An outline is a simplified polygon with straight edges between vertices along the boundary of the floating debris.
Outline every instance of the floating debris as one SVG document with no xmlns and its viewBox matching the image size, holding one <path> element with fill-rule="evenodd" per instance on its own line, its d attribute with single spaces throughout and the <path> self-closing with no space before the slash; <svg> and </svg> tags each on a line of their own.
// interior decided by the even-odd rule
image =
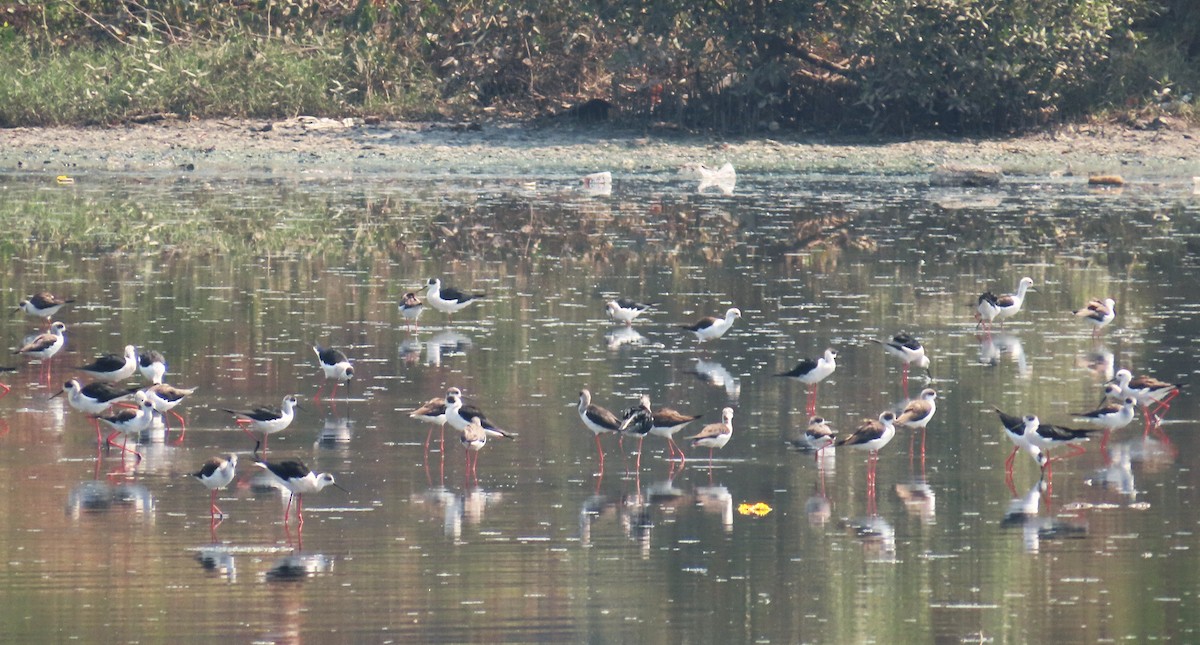
<svg viewBox="0 0 1200 645">
<path fill-rule="evenodd" d="M 747 503 L 740 504 L 737 511 L 742 515 L 762 517 L 770 513 L 774 509 L 764 502 L 758 502 L 753 504 Z"/>
</svg>

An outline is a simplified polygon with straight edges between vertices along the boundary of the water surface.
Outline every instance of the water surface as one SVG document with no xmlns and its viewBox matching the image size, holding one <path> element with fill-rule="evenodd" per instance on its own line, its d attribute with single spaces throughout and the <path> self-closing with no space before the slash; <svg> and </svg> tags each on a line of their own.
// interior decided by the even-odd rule
<svg viewBox="0 0 1200 645">
<path fill-rule="evenodd" d="M 95 173 L 67 186 L 35 174 L 2 176 L 0 249 L 9 267 L 2 289 L 9 306 L 40 288 L 79 299 L 61 313 L 70 338 L 48 384 L 18 356 L 0 407 L 0 480 L 7 506 L 0 540 L 5 641 L 159 641 L 222 634 L 237 642 L 1091 642 L 1196 638 L 1196 402 L 1188 391 L 1174 402 L 1160 431 L 1144 437 L 1140 420 L 1074 459 L 1058 462 L 1044 492 L 1033 462 L 1019 455 L 1010 489 L 1002 464 L 1010 449 L 992 407 L 1071 424 L 1071 413 L 1093 408 L 1111 371 L 1122 366 L 1177 382 L 1195 380 L 1198 198 L 1167 184 L 1095 192 L 1075 180 L 1017 180 L 993 189 L 934 188 L 915 177 L 743 176 L 731 196 L 668 175 L 619 177 L 610 194 L 587 194 L 573 177 L 229 178 L 194 174 L 146 176 Z M 78 366 L 129 343 L 162 351 L 170 360 L 169 382 L 200 389 L 182 408 L 188 433 L 146 436 L 140 462 L 97 451 L 91 423 L 54 394 Z M 838 371 L 819 388 L 818 412 L 844 433 L 906 400 L 899 364 L 870 342 L 900 331 L 917 334 L 932 355 L 932 383 L 914 372 L 906 395 L 935 386 L 940 406 L 924 440 L 903 429 L 881 455 L 873 495 L 861 452 L 818 460 L 787 445 L 806 422 L 804 386 L 772 376 L 832 346 L 840 352 Z M 686 465 L 666 460 L 658 438 L 646 440 L 640 471 L 633 471 L 636 444 L 604 436 L 605 470 L 573 407 L 583 386 L 604 406 L 622 410 L 648 392 L 656 403 L 705 416 L 683 435 L 734 407 L 734 437 L 710 462 L 705 450 L 689 451 Z M 347 487 L 308 496 L 303 531 L 281 522 L 287 496 L 253 484 L 252 442 L 219 408 L 278 402 L 288 392 L 307 398 L 292 428 L 271 438 L 269 458 L 299 457 Z M 467 478 L 453 432 L 444 451 L 405 411 L 455 385 L 518 440 L 490 442 L 481 453 L 477 483 Z M 452 319 L 430 310 L 410 329 L 395 304 L 433 277 L 488 297 Z M 1021 314 L 990 335 L 977 331 L 970 306 L 982 289 L 1010 292 L 1025 274 L 1036 282 Z M 228 518 L 211 524 L 206 489 L 188 477 L 209 456 L 234 450 L 243 460 L 238 484 L 218 498 Z M 332 400 L 311 400 L 321 383 L 311 344 L 341 347 L 355 360 L 356 379 Z M 700 345 L 675 326 L 734 306 L 744 313 L 724 339 Z M 1115 298 L 1119 317 L 1098 340 L 1069 314 L 1091 297 Z M 629 329 L 605 320 L 603 302 L 616 294 L 660 304 Z M 0 322 L 10 347 L 45 324 L 16 314 Z M 769 504 L 766 516 L 742 515 L 740 504 Z M 1029 513 L 1005 520 L 1014 499 Z"/>
</svg>

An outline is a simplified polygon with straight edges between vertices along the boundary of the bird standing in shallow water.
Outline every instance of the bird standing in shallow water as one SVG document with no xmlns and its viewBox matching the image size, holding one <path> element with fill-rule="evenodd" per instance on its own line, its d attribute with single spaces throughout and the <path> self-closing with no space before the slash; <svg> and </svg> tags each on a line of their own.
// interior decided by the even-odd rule
<svg viewBox="0 0 1200 645">
<path fill-rule="evenodd" d="M 1102 301 L 1097 299 L 1090 300 L 1085 307 L 1073 312 L 1075 316 L 1081 318 L 1093 326 L 1092 337 L 1098 337 L 1104 327 L 1111 323 L 1115 318 L 1115 301 L 1111 298 L 1107 298 Z"/>
<path fill-rule="evenodd" d="M 854 431 L 851 435 L 839 437 L 835 443 L 836 447 L 847 447 L 869 451 L 868 464 L 868 485 L 873 491 L 875 480 L 875 470 L 878 457 L 878 451 L 887 445 L 895 435 L 894 423 L 896 416 L 893 412 L 887 411 L 880 414 L 877 420 L 867 420 Z"/>
<path fill-rule="evenodd" d="M 153 350 L 137 351 L 137 369 L 145 379 L 149 381 L 153 384 L 158 384 L 162 383 L 168 366 L 165 358 L 160 352 Z"/>
<path fill-rule="evenodd" d="M 640 460 L 642 452 L 642 446 L 645 437 L 653 428 L 653 415 L 648 395 L 642 394 L 638 405 L 628 409 L 624 414 L 619 429 L 622 441 L 624 436 L 632 436 L 638 438 L 639 444 L 638 455 L 635 468 L 640 474 Z"/>
<path fill-rule="evenodd" d="M 424 305 L 414 292 L 408 292 L 403 297 L 398 306 L 401 315 L 409 326 L 415 326 L 419 328 L 419 318 L 424 309 Z"/>
<path fill-rule="evenodd" d="M 937 392 L 931 388 L 926 388 L 921 392 L 920 396 L 907 404 L 901 414 L 896 418 L 895 423 L 909 428 L 921 430 L 922 437 L 921 448 L 921 456 L 925 455 L 925 437 L 924 433 L 927 425 L 936 413 L 936 404 Z M 910 454 L 912 445 L 910 441 Z"/>
<path fill-rule="evenodd" d="M 817 395 L 819 383 L 833 373 L 837 368 L 836 362 L 837 352 L 829 347 L 820 359 L 803 359 L 790 371 L 778 374 L 776 376 L 790 378 L 811 386 L 806 406 L 806 414 L 815 415 Z"/>
<path fill-rule="evenodd" d="M 1132 397 L 1126 397 L 1119 403 L 1106 403 L 1091 411 L 1072 413 L 1078 419 L 1112 430 L 1121 429 L 1131 422 L 1134 416 L 1134 409 L 1137 401 Z M 1110 383 L 1106 391 L 1119 396 L 1121 392 L 1121 387 Z"/>
<path fill-rule="evenodd" d="M 105 354 L 95 359 L 92 363 L 78 368 L 98 381 L 119 382 L 132 376 L 137 370 L 137 354 L 133 345 L 126 345 L 122 355 L 110 354 Z"/>
<path fill-rule="evenodd" d="M 621 422 L 613 412 L 591 402 L 591 392 L 585 388 L 579 392 L 578 412 L 581 420 L 587 428 L 593 432 L 596 442 L 599 459 L 599 466 L 602 473 L 604 466 L 604 454 L 600 440 L 600 435 L 607 433 L 619 434 Z"/>
<path fill-rule="evenodd" d="M 810 417 L 803 435 L 803 440 L 806 446 L 814 452 L 814 458 L 819 461 L 822 452 L 827 448 L 835 444 L 837 437 L 837 432 L 830 427 L 825 419 L 818 416 Z"/>
<path fill-rule="evenodd" d="M 302 526 L 304 522 L 302 511 L 303 494 L 318 492 L 329 486 L 333 486 L 347 492 L 344 488 L 336 483 L 332 474 L 324 473 L 315 473 L 300 460 L 287 460 L 275 463 L 258 460 L 255 465 L 266 470 L 270 478 L 276 483 L 289 491 L 289 500 L 283 517 L 285 528 L 288 524 L 293 497 L 296 502 L 298 526 Z"/>
<path fill-rule="evenodd" d="M 436 397 L 431 399 L 421 406 L 411 411 L 409 417 L 431 424 L 440 426 L 442 431 L 441 446 L 444 451 L 444 428 L 448 421 L 447 412 L 447 403 L 446 398 Z M 448 397 L 461 397 L 462 393 L 457 387 L 453 387 L 448 390 Z M 423 448 L 428 451 L 433 429 L 430 428 Z"/>
<path fill-rule="evenodd" d="M 65 393 L 70 406 L 91 417 L 97 433 L 97 444 L 99 449 L 104 443 L 96 416 L 107 412 L 112 405 L 131 398 L 138 392 L 138 388 L 124 388 L 105 382 L 94 382 L 82 387 L 78 380 L 73 379 L 63 384 L 63 389 L 51 396 L 53 398 Z"/>
<path fill-rule="evenodd" d="M 1083 454 L 1086 450 L 1079 444 L 1085 441 L 1090 440 L 1091 436 L 1101 430 L 1092 428 L 1078 429 L 1042 423 L 1035 415 L 1027 415 L 1027 419 L 1025 435 L 1029 443 L 1039 448 L 1046 458 L 1043 466 L 1049 475 L 1052 462 L 1058 460 Z M 1065 457 L 1049 458 L 1049 451 L 1058 446 L 1069 446 L 1073 452 Z"/>
<path fill-rule="evenodd" d="M 630 326 L 632 321 L 645 311 L 655 306 L 655 303 L 644 303 L 638 302 L 624 298 L 620 298 L 609 301 L 606 305 L 606 310 L 610 318 L 615 322 L 620 322 Z"/>
<path fill-rule="evenodd" d="M 687 437 L 693 448 L 702 448 L 706 447 L 710 450 L 709 461 L 711 466 L 714 449 L 723 448 L 731 438 L 733 431 L 732 421 L 734 412 L 730 406 L 722 409 L 722 422 L 706 425 L 697 434 Z"/>
<path fill-rule="evenodd" d="M 1163 381 L 1149 375 L 1141 375 L 1134 377 L 1128 369 L 1120 369 L 1115 374 L 1113 380 L 1120 388 L 1122 397 L 1133 397 L 1144 407 L 1147 431 L 1151 426 L 1160 423 L 1166 412 L 1170 407 L 1170 403 L 1180 392 L 1183 384 L 1175 384 Z"/>
<path fill-rule="evenodd" d="M 144 390 L 155 410 L 163 417 L 166 433 L 170 431 L 167 415 L 169 413 L 179 420 L 181 433 L 176 441 L 176 445 L 182 443 L 186 434 L 186 423 L 183 417 L 175 410 L 183 401 L 187 397 L 193 394 L 198 388 L 179 388 L 163 383 L 158 383 Z"/>
<path fill-rule="evenodd" d="M 1042 450 L 1032 442 L 1032 435 L 1036 430 L 1039 423 L 1038 418 L 1033 415 L 1026 415 L 1022 417 L 1018 417 L 1007 414 L 997 408 L 993 408 L 1005 429 L 1006 436 L 1013 442 L 1014 447 L 1009 456 L 1005 461 L 1005 468 L 1008 479 L 1011 484 L 1014 460 L 1019 450 L 1024 450 L 1039 463 L 1039 466 L 1044 466 L 1044 460 L 1040 457 Z"/>
<path fill-rule="evenodd" d="M 705 317 L 690 325 L 680 325 L 679 327 L 695 334 L 698 341 L 703 342 L 719 338 L 729 330 L 735 320 L 741 317 L 741 311 L 737 308 L 729 308 L 723 319 L 710 316 Z"/>
<path fill-rule="evenodd" d="M 474 417 L 460 432 L 460 443 L 464 447 L 466 466 L 466 475 L 478 484 L 477 468 L 479 451 L 487 444 L 487 434 L 484 430 L 479 417 Z"/>
<path fill-rule="evenodd" d="M 120 447 L 123 453 L 133 453 L 139 462 L 143 457 L 138 451 L 127 449 L 127 442 L 130 435 L 139 436 L 141 432 L 149 428 L 153 420 L 154 411 L 152 402 L 141 392 L 134 394 L 139 403 L 137 410 L 123 408 L 118 410 L 113 414 L 97 416 L 98 420 L 111 427 L 113 431 L 105 441 L 110 445 L 116 445 L 111 440 L 119 433 L 124 435 L 123 443 Z"/>
<path fill-rule="evenodd" d="M 322 348 L 318 345 L 313 345 L 314 352 L 317 356 L 325 378 L 334 382 L 333 387 L 328 397 L 332 398 L 335 394 L 338 386 L 351 380 L 354 375 L 354 369 L 346 356 L 342 351 L 332 348 Z M 319 402 L 322 385 L 314 396 L 314 401 Z"/>
<path fill-rule="evenodd" d="M 1100 443 L 1101 451 L 1106 451 L 1109 437 L 1112 431 L 1123 428 L 1133 421 L 1135 414 L 1136 400 L 1132 397 L 1126 397 L 1119 403 L 1112 402 L 1104 403 L 1094 410 L 1085 412 L 1071 413 L 1078 419 L 1106 429 Z M 1111 396 L 1120 396 L 1121 392 L 1120 386 L 1111 383 L 1106 385 L 1106 393 Z"/>
<path fill-rule="evenodd" d="M 1016 293 L 997 296 L 988 291 L 981 294 L 978 299 L 976 317 L 979 323 L 976 327 L 982 326 L 989 331 L 993 320 L 999 319 L 1003 329 L 1003 321 L 1019 312 L 1022 306 L 1027 292 L 1033 285 L 1033 278 L 1023 277 L 1019 283 Z"/>
<path fill-rule="evenodd" d="M 191 474 L 210 490 L 210 517 L 224 516 L 223 512 L 217 506 L 215 502 L 217 490 L 226 488 L 233 480 L 236 474 L 237 456 L 231 453 L 221 457 L 212 457 L 205 462 L 199 471 Z"/>
<path fill-rule="evenodd" d="M 450 287 L 443 287 L 439 278 L 430 278 L 427 284 L 427 301 L 430 306 L 439 311 L 451 316 L 466 307 L 473 302 L 484 297 L 482 293 L 469 295 Z"/>
<path fill-rule="evenodd" d="M 261 447 L 265 453 L 269 434 L 281 432 L 289 426 L 294 418 L 295 411 L 298 407 L 296 395 L 288 395 L 283 398 L 280 408 L 260 406 L 251 410 L 235 410 L 223 408 L 220 409 L 235 416 L 239 425 L 247 426 L 242 429 L 253 438 L 252 430 L 262 433 Z M 256 452 L 259 447 L 256 443 Z"/>
<path fill-rule="evenodd" d="M 75 298 L 63 299 L 58 298 L 48 291 L 41 291 L 19 302 L 17 311 L 23 311 L 30 316 L 46 318 L 48 320 L 54 316 L 61 308 L 67 304 L 75 302 Z"/>
<path fill-rule="evenodd" d="M 912 428 L 924 429 L 936 412 L 936 401 L 937 395 L 935 390 L 931 388 L 925 388 L 918 398 L 909 402 L 901 413 L 896 419 L 894 423 Z"/>
<path fill-rule="evenodd" d="M 930 367 L 930 360 L 923 345 L 913 336 L 902 331 L 888 341 L 870 340 L 882 346 L 886 352 L 900 359 L 903 364 L 903 369 L 901 383 L 906 398 L 908 390 L 908 378 L 911 364 L 915 363 L 918 368 L 925 369 L 931 381 L 933 379 Z"/>
<path fill-rule="evenodd" d="M 668 442 L 669 459 L 678 453 L 681 465 L 686 461 L 684 453 L 674 442 L 673 435 L 703 415 L 687 415 L 668 407 L 663 407 L 651 413 L 652 423 L 651 434 L 665 438 Z"/>
<path fill-rule="evenodd" d="M 504 430 L 498 427 L 488 419 L 481 409 L 476 406 L 465 403 L 461 393 L 457 388 L 452 388 L 447 392 L 446 403 L 446 419 L 448 425 L 461 432 L 474 418 L 478 417 L 482 426 L 489 437 L 515 438 L 517 433 Z"/>
<path fill-rule="evenodd" d="M 13 354 L 21 354 L 41 361 L 45 375 L 45 383 L 49 384 L 51 373 L 50 359 L 60 351 L 65 344 L 65 335 L 66 325 L 59 320 L 50 325 L 49 331 L 38 335 L 30 339 L 21 347 L 13 352 Z"/>
</svg>

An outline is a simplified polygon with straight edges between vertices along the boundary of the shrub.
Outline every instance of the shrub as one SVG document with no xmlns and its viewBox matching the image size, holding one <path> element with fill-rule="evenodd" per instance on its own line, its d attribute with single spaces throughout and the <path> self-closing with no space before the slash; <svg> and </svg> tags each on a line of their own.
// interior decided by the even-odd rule
<svg viewBox="0 0 1200 645">
<path fill-rule="evenodd" d="M 13 73 L 0 78 L 0 125 L 120 120 L 134 114 L 163 111 L 200 116 L 262 116 L 375 114 L 398 117 L 498 111 L 527 116 L 556 112 L 598 96 L 616 105 L 618 117 L 740 132 L 779 127 L 892 131 L 993 132 L 1020 129 L 1147 97 L 1157 101 L 1197 91 L 1200 80 L 1200 6 L 1193 0 L 831 0 L 746 0 L 720 3 L 685 0 L 505 0 L 488 4 L 455 0 L 101 0 L 46 1 L 22 0 L 8 3 L 0 31 L 0 56 Z"/>
<path fill-rule="evenodd" d="M 1002 2 L 968 2 L 961 0 L 918 0 L 878 3 L 865 0 L 853 7 L 852 54 L 864 62 L 856 69 L 860 76 L 858 101 L 870 112 L 874 128 L 891 130 L 928 129 L 957 131 L 1004 130 L 1045 123 L 1048 119 L 1077 115 L 1094 105 L 1102 88 L 1100 72 L 1106 68 L 1113 41 L 1129 30 L 1133 17 L 1118 0 L 1009 0 Z"/>
</svg>

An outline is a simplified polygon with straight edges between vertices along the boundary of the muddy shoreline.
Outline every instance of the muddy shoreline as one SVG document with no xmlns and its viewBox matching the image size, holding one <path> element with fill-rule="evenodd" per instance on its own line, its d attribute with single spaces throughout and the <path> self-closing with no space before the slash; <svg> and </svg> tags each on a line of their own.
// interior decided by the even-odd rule
<svg viewBox="0 0 1200 645">
<path fill-rule="evenodd" d="M 502 121 L 469 127 L 424 123 L 386 123 L 368 126 L 359 121 L 301 118 L 275 122 L 245 120 L 183 121 L 169 120 L 147 125 L 82 128 L 20 128 L 0 130 L 0 172 L 81 175 L 91 173 L 152 174 L 184 172 L 219 175 L 284 175 L 329 176 L 385 174 L 398 177 L 452 175 L 507 177 L 563 177 L 607 170 L 615 174 L 669 172 L 688 162 L 733 163 L 741 173 L 924 175 L 942 166 L 995 167 L 1009 177 L 1077 177 L 1084 181 L 1091 174 L 1119 175 L 1129 182 L 1189 183 L 1200 174 L 1200 129 L 1137 130 L 1111 125 L 1074 126 L 1015 138 L 885 141 L 862 139 L 833 140 L 814 136 L 738 139 L 683 134 L 669 131 L 633 131 L 613 126 L 535 125 Z"/>
</svg>

